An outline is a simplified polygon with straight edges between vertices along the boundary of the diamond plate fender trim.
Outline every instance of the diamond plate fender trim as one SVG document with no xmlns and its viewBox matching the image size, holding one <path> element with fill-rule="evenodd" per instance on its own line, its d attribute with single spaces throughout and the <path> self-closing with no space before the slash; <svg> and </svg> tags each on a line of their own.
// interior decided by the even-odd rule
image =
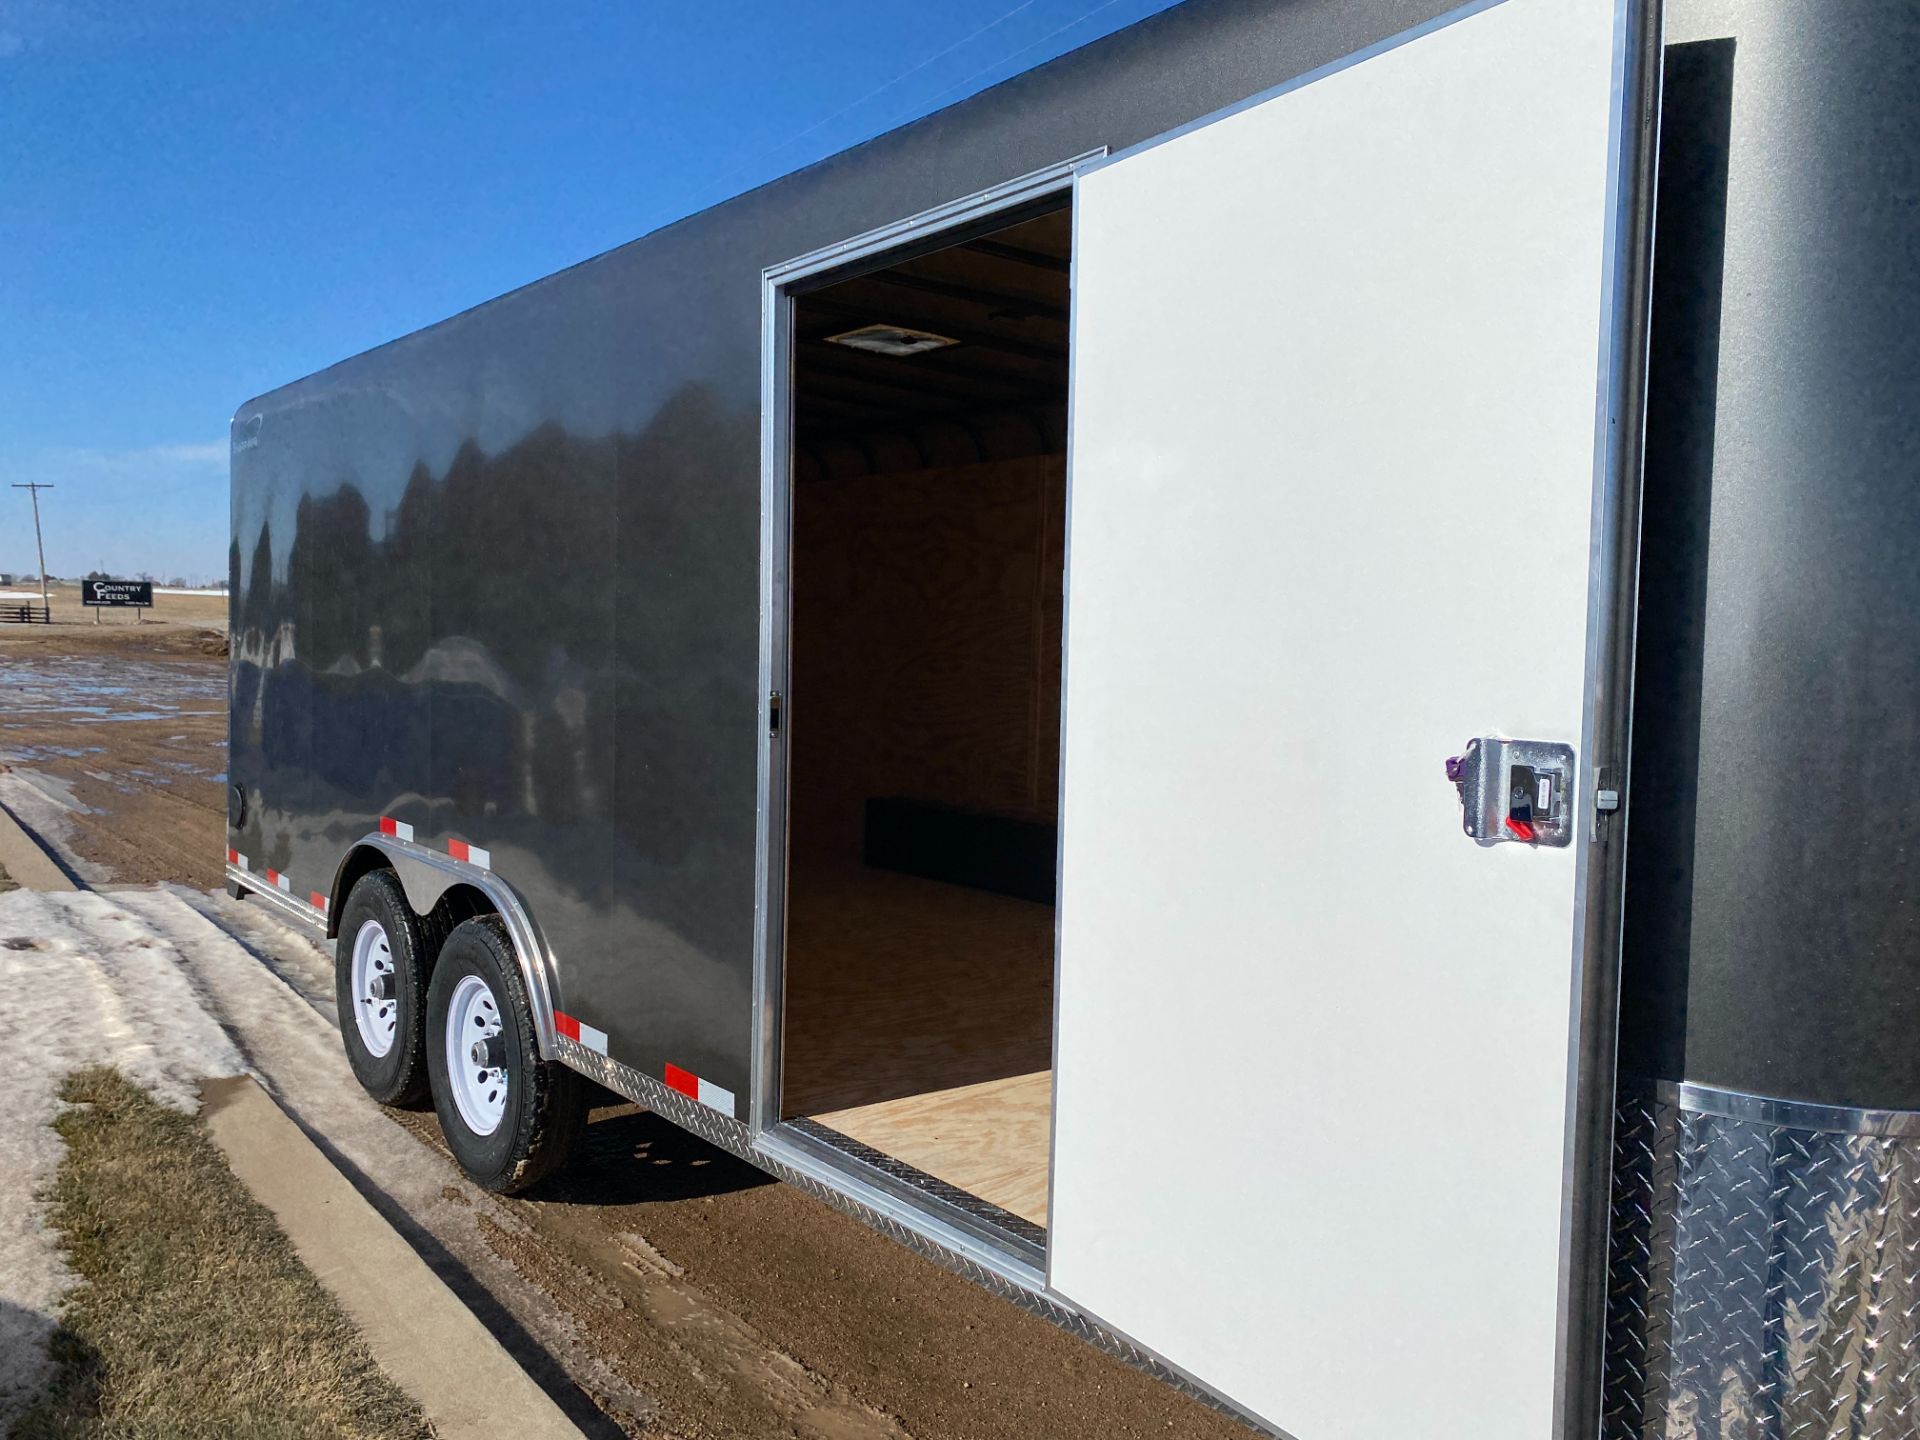
<svg viewBox="0 0 1920 1440">
<path fill-rule="evenodd" d="M 1038 1272 L 1044 1272 L 1046 1235 L 1045 1229 L 811 1119 L 801 1118 L 784 1121 L 783 1134 L 832 1156 L 834 1163 L 845 1164 L 854 1177 L 895 1193 L 927 1201 L 936 1217 L 973 1233 L 992 1245 L 997 1237 L 1014 1259 L 1025 1263 Z"/>
<path fill-rule="evenodd" d="M 1831 1106 L 1809 1102 L 1781 1100 L 1692 1083 L 1659 1082 L 1654 1088 L 1655 1097 L 1663 1103 L 1676 1104 L 1685 1111 L 1789 1129 L 1871 1135 L 1920 1138 L 1920 1112 Z"/>
<path fill-rule="evenodd" d="M 1698 1086 L 1624 1085 L 1616 1116 L 1611 1255 L 1602 1434 L 1608 1440 L 1709 1440 L 1908 1440 L 1920 1431 L 1920 1114 L 1803 1105 Z"/>
</svg>

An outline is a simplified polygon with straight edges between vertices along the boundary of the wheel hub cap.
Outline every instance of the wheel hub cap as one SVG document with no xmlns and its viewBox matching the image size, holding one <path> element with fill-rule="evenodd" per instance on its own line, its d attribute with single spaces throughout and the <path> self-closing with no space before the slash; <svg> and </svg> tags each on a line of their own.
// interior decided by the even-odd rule
<svg viewBox="0 0 1920 1440">
<path fill-rule="evenodd" d="M 364 922 L 354 936 L 350 966 L 350 992 L 353 1004 L 353 1021 L 367 1051 L 375 1058 L 384 1058 L 393 1047 L 398 1025 L 397 990 L 389 937 L 378 919 Z"/>
<path fill-rule="evenodd" d="M 509 1095 L 502 1016 L 496 998 L 485 980 L 472 974 L 460 978 L 449 1001 L 444 1039 L 449 1091 L 462 1121 L 475 1135 L 490 1135 L 501 1125 Z"/>
<path fill-rule="evenodd" d="M 484 1039 L 475 1040 L 469 1051 L 470 1061 L 475 1068 L 480 1070 L 501 1068 L 504 1063 L 504 1052 L 499 1034 L 495 1034 Z"/>
</svg>

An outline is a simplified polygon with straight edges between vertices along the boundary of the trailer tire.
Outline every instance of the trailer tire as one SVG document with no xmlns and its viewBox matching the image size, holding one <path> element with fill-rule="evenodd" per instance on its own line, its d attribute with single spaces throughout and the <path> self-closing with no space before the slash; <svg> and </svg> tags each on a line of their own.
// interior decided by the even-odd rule
<svg viewBox="0 0 1920 1440">
<path fill-rule="evenodd" d="M 342 910 L 335 951 L 336 999 L 344 1047 L 357 1080 L 374 1100 L 392 1106 L 418 1105 L 426 1097 L 429 1086 L 425 1056 L 427 975 L 440 937 L 414 915 L 397 878 L 389 869 L 375 869 L 356 880 Z"/>
<path fill-rule="evenodd" d="M 498 916 L 484 915 L 460 923 L 447 939 L 435 968 L 427 999 L 427 1064 L 436 1111 L 445 1140 L 461 1168 L 477 1184 L 495 1193 L 512 1194 L 530 1188 L 562 1165 L 585 1120 L 587 1091 L 580 1076 L 563 1064 L 538 1058 L 532 1015 L 512 942 Z"/>
</svg>

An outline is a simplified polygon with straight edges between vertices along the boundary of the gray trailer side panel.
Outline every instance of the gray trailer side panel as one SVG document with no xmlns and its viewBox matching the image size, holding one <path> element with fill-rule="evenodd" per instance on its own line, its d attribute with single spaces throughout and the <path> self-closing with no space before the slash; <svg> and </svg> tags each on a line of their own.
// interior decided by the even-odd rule
<svg viewBox="0 0 1920 1440">
<path fill-rule="evenodd" d="M 1080 153 L 1145 140 L 1381 40 L 1450 8 L 1433 0 L 1213 1 L 1182 6 L 908 127 L 242 407 L 235 428 L 256 442 L 234 456 L 236 585 L 235 774 L 258 794 L 234 847 L 290 876 L 293 894 L 324 888 L 342 851 L 385 814 L 437 848 L 453 837 L 481 846 L 526 900 L 557 959 L 561 1009 L 608 1033 L 612 1057 L 653 1076 L 670 1062 L 731 1090 L 745 1110 L 751 1049 L 758 661 L 760 274 L 768 266 Z M 288 719 L 263 731 L 241 713 L 261 701 Z M 287 752 L 300 727 L 320 739 L 312 764 Z"/>
</svg>

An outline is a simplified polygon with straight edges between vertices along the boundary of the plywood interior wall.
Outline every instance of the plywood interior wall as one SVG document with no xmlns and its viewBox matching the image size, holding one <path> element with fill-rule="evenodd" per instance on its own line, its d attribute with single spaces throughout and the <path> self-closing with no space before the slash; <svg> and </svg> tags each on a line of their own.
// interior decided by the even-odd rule
<svg viewBox="0 0 1920 1440">
<path fill-rule="evenodd" d="M 828 857 L 858 861 L 864 801 L 870 796 L 902 796 L 972 810 L 1051 820 L 1056 815 L 1059 769 L 1065 466 L 1063 457 L 1052 455 L 884 475 L 802 482 L 793 504 L 791 693 L 789 707 L 791 858 L 796 867 Z"/>
</svg>

